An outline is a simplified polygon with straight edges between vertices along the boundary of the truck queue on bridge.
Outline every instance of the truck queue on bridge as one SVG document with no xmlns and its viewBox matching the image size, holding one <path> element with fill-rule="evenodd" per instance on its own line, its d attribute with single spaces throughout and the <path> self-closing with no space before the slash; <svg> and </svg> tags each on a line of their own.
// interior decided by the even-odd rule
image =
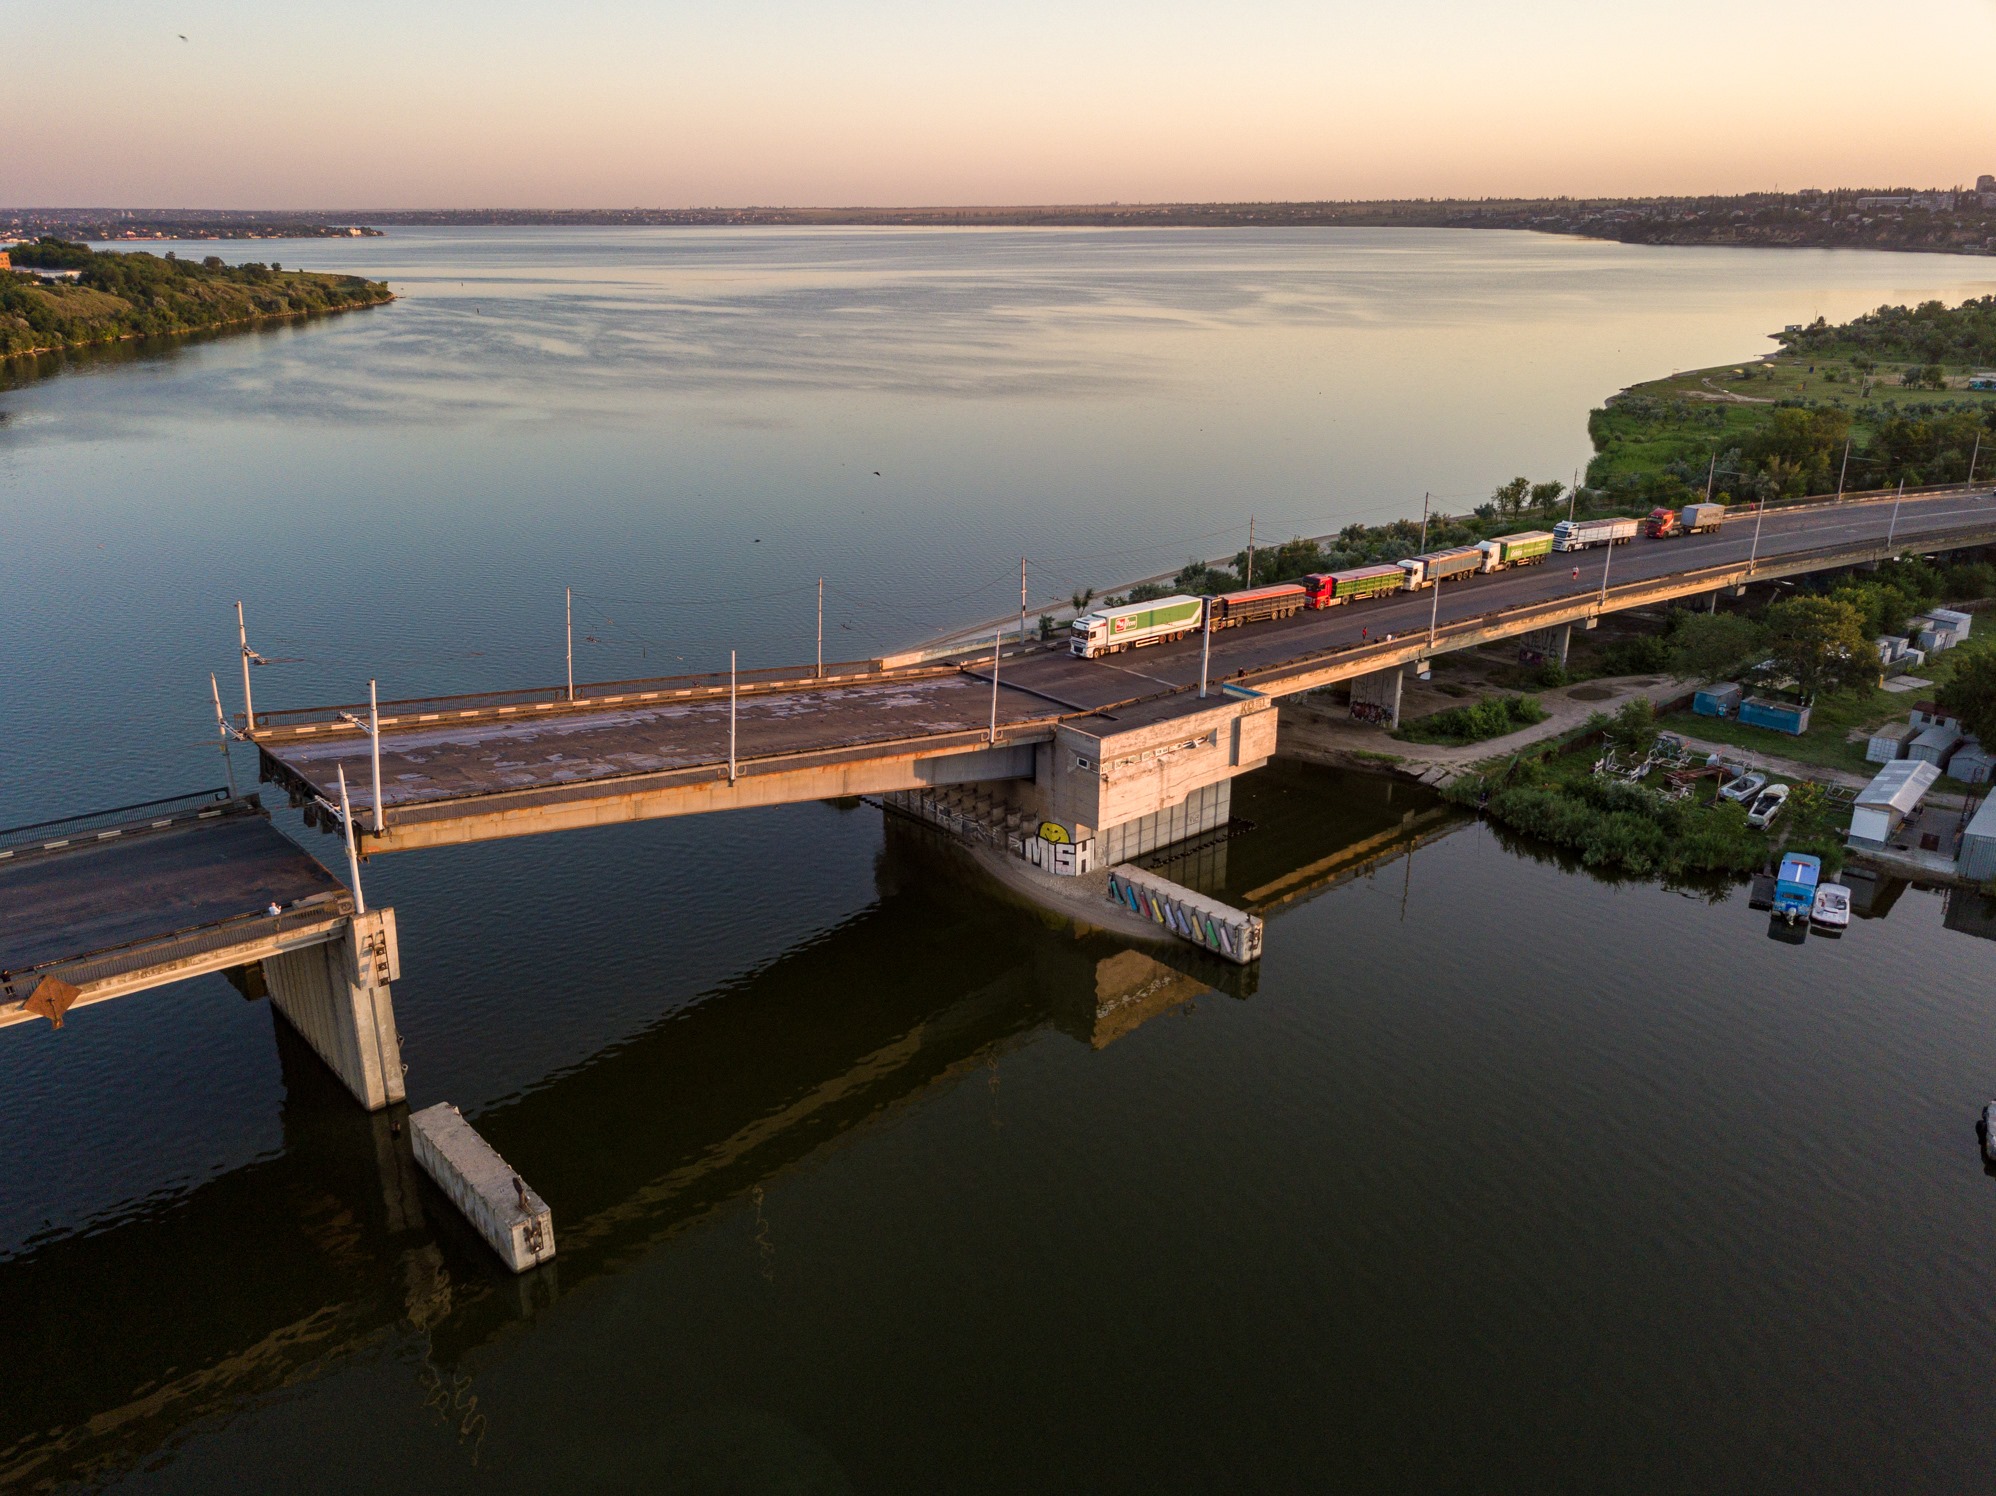
<svg viewBox="0 0 1996 1496">
<path fill-rule="evenodd" d="M 1527 531 L 1414 555 L 1395 562 L 1306 575 L 1299 580 L 1202 598 L 1187 593 L 1079 614 L 1071 625 L 1070 651 L 1076 657 L 1095 658 L 1135 648 L 1182 639 L 1199 631 L 1203 614 L 1211 631 L 1267 620 L 1290 618 L 1307 609 L 1319 610 L 1387 595 L 1425 590 L 1446 581 L 1545 562 L 1553 554 L 1628 543 L 1641 535 L 1659 539 L 1718 530 L 1725 520 L 1724 504 L 1694 503 L 1677 510 L 1657 508 L 1642 520 L 1620 517 L 1559 521 L 1552 530 Z"/>
</svg>

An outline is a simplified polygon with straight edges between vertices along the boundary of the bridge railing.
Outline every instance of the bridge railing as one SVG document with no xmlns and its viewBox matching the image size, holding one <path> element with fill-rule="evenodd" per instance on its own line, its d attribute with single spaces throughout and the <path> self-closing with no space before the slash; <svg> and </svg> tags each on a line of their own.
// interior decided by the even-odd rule
<svg viewBox="0 0 1996 1496">
<path fill-rule="evenodd" d="M 732 685 L 728 671 L 576 684 L 572 697 L 564 685 L 387 700 L 378 703 L 382 729 L 485 719 L 496 720 L 535 712 L 600 709 L 646 703 L 726 697 Z M 954 667 L 886 671 L 879 660 L 827 663 L 820 674 L 814 666 L 780 666 L 738 670 L 732 679 L 739 694 L 861 683 L 886 678 L 901 679 L 954 672 Z M 366 718 L 369 708 L 366 701 L 339 705 L 257 712 L 254 728 L 247 735 L 257 741 L 362 734 L 346 717 Z"/>
<path fill-rule="evenodd" d="M 0 860 L 46 850 L 55 850 L 121 833 L 130 828 L 153 829 L 184 821 L 235 811 L 250 811 L 260 808 L 255 795 L 236 801 L 227 788 L 215 788 L 0 830 Z"/>
</svg>

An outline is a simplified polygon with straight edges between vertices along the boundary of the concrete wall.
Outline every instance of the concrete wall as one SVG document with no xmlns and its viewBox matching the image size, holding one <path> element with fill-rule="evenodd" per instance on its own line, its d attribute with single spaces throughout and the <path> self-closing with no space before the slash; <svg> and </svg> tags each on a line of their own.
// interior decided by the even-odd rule
<svg viewBox="0 0 1996 1496">
<path fill-rule="evenodd" d="M 368 1110 L 373 1111 L 405 1099 L 403 1069 L 392 1009 L 390 982 L 400 975 L 393 909 L 381 909 L 353 917 L 342 939 L 265 958 L 261 965 L 272 1005 L 282 1014 Z"/>
<path fill-rule="evenodd" d="M 1277 718 L 1272 699 L 1214 698 L 1208 707 L 1164 720 L 1125 728 L 1099 719 L 1062 726 L 1037 763 L 1033 789 L 1040 815 L 1063 826 L 1073 841 L 1085 841 L 1106 828 L 1124 826 L 1180 807 L 1196 792 L 1263 765 L 1274 752 Z"/>
<path fill-rule="evenodd" d="M 1097 830 L 1094 862 L 1098 865 L 1113 865 L 1226 825 L 1231 813 L 1231 779 L 1224 779 L 1196 790 L 1176 805 L 1118 825 Z"/>
</svg>

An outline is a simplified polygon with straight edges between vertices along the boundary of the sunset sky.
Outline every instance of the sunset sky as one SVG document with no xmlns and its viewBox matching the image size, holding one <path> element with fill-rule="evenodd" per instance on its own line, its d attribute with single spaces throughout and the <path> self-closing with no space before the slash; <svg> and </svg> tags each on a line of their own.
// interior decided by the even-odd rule
<svg viewBox="0 0 1996 1496">
<path fill-rule="evenodd" d="M 1950 186 L 1996 168 L 1983 66 L 1996 43 L 1996 2 L 1959 0 L 1900 6 L 1842 0 L 1697 0 L 1651 8 L 1577 0 L 1407 0 L 1392 6 L 1343 0 L 1022 0 L 976 7 L 923 0 L 699 0 L 436 0 L 304 8 L 217 0 L 12 0 L 5 25 L 9 80 L 0 204 L 15 206 L 413 207 L 937 204 L 1720 191 L 1840 185 Z"/>
</svg>

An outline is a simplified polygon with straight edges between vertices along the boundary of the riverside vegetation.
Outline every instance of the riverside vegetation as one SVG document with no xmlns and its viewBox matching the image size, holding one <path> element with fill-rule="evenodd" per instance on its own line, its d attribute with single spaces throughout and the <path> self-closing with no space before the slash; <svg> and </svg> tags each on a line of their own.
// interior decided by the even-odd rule
<svg viewBox="0 0 1996 1496">
<path fill-rule="evenodd" d="M 48 237 L 12 247 L 8 254 L 18 269 L 76 270 L 74 281 L 44 281 L 26 273 L 0 274 L 0 357 L 41 353 L 145 337 L 173 335 L 375 305 L 394 299 L 388 285 L 358 277 L 291 270 L 256 262 L 231 267 L 213 255 L 197 261 L 140 252 L 100 252 L 81 244 Z"/>
</svg>

